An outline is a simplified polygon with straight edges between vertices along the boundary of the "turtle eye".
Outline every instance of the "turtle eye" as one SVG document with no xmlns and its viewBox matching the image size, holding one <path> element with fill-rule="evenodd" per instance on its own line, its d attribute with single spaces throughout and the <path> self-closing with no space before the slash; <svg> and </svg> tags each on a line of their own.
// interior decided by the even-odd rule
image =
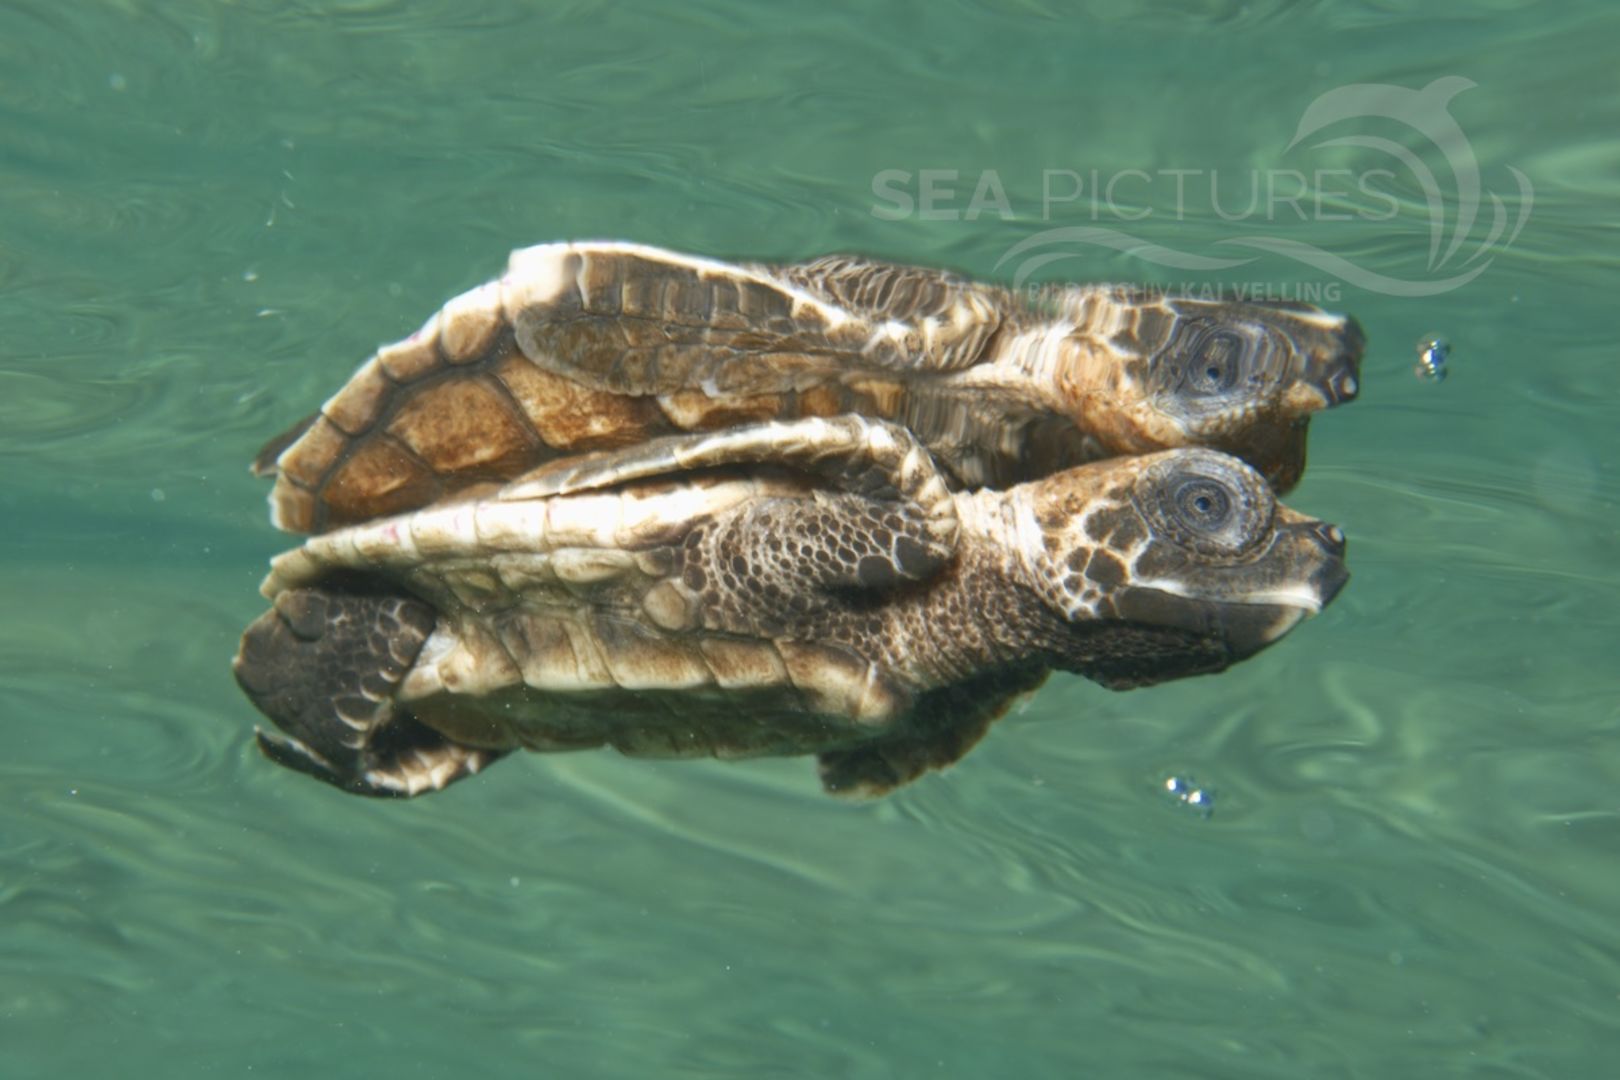
<svg viewBox="0 0 1620 1080">
<path fill-rule="evenodd" d="M 1193 531 L 1209 534 L 1219 534 L 1230 522 L 1233 515 L 1233 495 L 1215 479 L 1201 476 L 1185 479 L 1173 493 L 1174 511 L 1181 522 Z"/>
<path fill-rule="evenodd" d="M 1173 452 L 1149 468 L 1136 498 L 1156 534 L 1183 550 L 1223 558 L 1238 556 L 1263 540 L 1268 533 L 1276 504 L 1263 478 L 1237 459 L 1213 451 L 1192 449 Z"/>
<path fill-rule="evenodd" d="M 1187 356 L 1185 372 L 1186 385 L 1196 394 L 1214 396 L 1231 390 L 1238 382 L 1244 368 L 1245 348 L 1242 338 L 1231 330 L 1213 330 L 1198 336 Z"/>
</svg>

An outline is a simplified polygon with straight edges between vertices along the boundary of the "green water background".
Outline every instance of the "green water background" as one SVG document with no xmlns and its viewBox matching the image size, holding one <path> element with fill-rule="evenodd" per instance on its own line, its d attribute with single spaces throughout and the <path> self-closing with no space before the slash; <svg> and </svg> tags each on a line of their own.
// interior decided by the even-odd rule
<svg viewBox="0 0 1620 1080">
<path fill-rule="evenodd" d="M 12 2 L 0 16 L 0 1076 L 1471 1077 L 1601 1077 L 1620 1061 L 1620 756 L 1616 699 L 1615 312 L 1620 177 L 1620 22 L 1607 3 L 1128 3 L 662 4 Z M 307 412 L 380 342 L 405 335 L 446 298 L 499 272 L 508 248 L 558 238 L 618 236 L 712 255 L 795 258 L 845 249 L 1005 278 L 1012 243 L 1085 217 L 1040 208 L 1043 169 L 1281 168 L 1305 103 L 1346 83 L 1422 85 L 1452 74 L 1478 83 L 1452 104 L 1492 189 L 1511 195 L 1510 165 L 1535 184 L 1530 223 L 1472 284 L 1423 300 L 1342 289 L 1370 337 L 1362 400 L 1314 425 L 1310 474 L 1289 502 L 1346 528 L 1355 578 L 1337 604 L 1269 653 L 1222 676 L 1120 695 L 1060 676 L 958 767 L 875 804 L 843 805 L 820 795 L 808 762 L 646 763 L 593 754 L 508 761 L 476 781 L 410 804 L 349 799 L 259 760 L 227 665 L 278 537 L 245 464 L 264 439 Z M 874 216 L 874 174 L 957 169 L 957 210 L 984 170 L 996 170 L 1017 220 Z M 1418 188 L 1396 222 L 1313 222 L 1288 231 L 1387 274 L 1423 278 L 1429 243 Z M 1193 276 L 1099 249 L 1048 274 L 1077 279 L 1327 281 L 1289 260 Z M 1207 214 L 1171 220 L 1162 185 L 1136 199 L 1161 215 L 1129 227 L 1164 244 L 1201 251 L 1237 227 Z M 1447 383 L 1414 379 L 1412 341 L 1432 329 L 1455 342 Z M 1217 812 L 1207 820 L 1164 801 L 1156 786 L 1175 773 L 1216 788 Z"/>
</svg>

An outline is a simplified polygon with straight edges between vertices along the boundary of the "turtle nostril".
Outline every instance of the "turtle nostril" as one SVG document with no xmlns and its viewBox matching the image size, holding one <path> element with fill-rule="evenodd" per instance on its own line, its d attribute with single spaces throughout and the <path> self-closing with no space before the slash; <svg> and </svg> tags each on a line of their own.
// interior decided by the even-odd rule
<svg viewBox="0 0 1620 1080">
<path fill-rule="evenodd" d="M 1360 390 L 1356 363 L 1342 354 L 1323 360 L 1317 370 L 1315 385 L 1330 407 L 1346 403 L 1355 399 Z"/>
<path fill-rule="evenodd" d="M 1311 531 L 1322 545 L 1335 555 L 1342 555 L 1346 548 L 1346 539 L 1344 533 L 1338 526 L 1324 522 L 1316 524 Z"/>
<path fill-rule="evenodd" d="M 1359 391 L 1358 375 L 1365 348 L 1365 336 L 1358 322 L 1352 318 L 1347 317 L 1336 339 L 1329 344 L 1326 356 L 1321 359 L 1326 369 L 1318 369 L 1323 376 L 1321 384 L 1333 404 L 1340 404 L 1354 399 Z"/>
</svg>

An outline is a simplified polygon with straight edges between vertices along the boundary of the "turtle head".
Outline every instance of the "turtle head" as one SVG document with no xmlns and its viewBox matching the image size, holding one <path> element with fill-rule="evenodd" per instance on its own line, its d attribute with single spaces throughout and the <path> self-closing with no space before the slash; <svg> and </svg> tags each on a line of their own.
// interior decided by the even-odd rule
<svg viewBox="0 0 1620 1080">
<path fill-rule="evenodd" d="M 1120 443 L 1115 452 L 1141 452 L 1184 446 L 1210 447 L 1237 455 L 1260 470 L 1278 492 L 1296 485 L 1305 467 L 1306 426 L 1312 413 L 1352 400 L 1357 395 L 1364 336 L 1355 319 L 1299 303 L 1206 300 L 1190 298 L 1144 297 L 1125 303 L 1126 315 L 1109 343 L 1125 359 L 1114 367 L 1115 384 L 1094 398 L 1095 422 L 1084 416 L 1088 427 L 1113 428 Z"/>
<path fill-rule="evenodd" d="M 1080 467 L 1035 485 L 1034 507 L 1042 544 L 1031 566 L 1036 587 L 1065 624 L 1057 664 L 1117 688 L 1149 684 L 1196 673 L 1219 670 L 1255 654 L 1331 602 L 1348 579 L 1341 530 L 1279 505 L 1261 474 L 1234 457 L 1210 450 L 1186 449 Z"/>
</svg>

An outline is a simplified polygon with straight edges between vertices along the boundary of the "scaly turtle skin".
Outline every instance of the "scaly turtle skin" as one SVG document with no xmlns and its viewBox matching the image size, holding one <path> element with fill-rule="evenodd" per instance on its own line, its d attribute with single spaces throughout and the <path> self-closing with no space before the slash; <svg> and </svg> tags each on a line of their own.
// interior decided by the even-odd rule
<svg viewBox="0 0 1620 1080">
<path fill-rule="evenodd" d="M 750 422 L 851 413 L 893 421 L 913 431 L 940 461 L 952 487 L 1003 487 L 1094 459 L 1200 445 L 1236 454 L 1257 467 L 1279 492 L 1291 488 L 1303 471 L 1308 416 L 1355 395 L 1363 335 L 1353 320 L 1303 305 L 1176 298 L 1124 287 L 1081 285 L 1036 298 L 925 269 L 839 256 L 788 266 L 732 265 L 625 243 L 550 244 L 514 252 L 507 275 L 451 301 L 413 337 L 379 350 L 315 416 L 264 448 L 255 470 L 276 476 L 272 519 L 283 529 L 310 533 L 421 508 L 470 487 L 502 483 L 550 458 L 586 450 L 621 447 L 670 433 L 712 430 Z"/>
<path fill-rule="evenodd" d="M 962 756 L 1014 699 L 1060 668 L 1121 689 L 1222 669 L 1261 650 L 1332 599 L 1347 578 L 1340 531 L 1278 505 L 1262 476 L 1233 457 L 1192 448 L 1096 462 L 1002 491 L 950 492 L 928 453 L 903 427 L 844 415 L 667 438 L 545 465 L 498 491 L 323 534 L 276 558 L 263 590 L 274 606 L 245 632 L 235 669 L 241 686 L 284 735 L 259 735 L 271 758 L 355 793 L 404 796 L 441 788 L 519 747 L 543 752 L 609 745 L 628 754 L 671 757 L 818 754 L 825 787 L 834 792 L 881 793 Z"/>
</svg>

